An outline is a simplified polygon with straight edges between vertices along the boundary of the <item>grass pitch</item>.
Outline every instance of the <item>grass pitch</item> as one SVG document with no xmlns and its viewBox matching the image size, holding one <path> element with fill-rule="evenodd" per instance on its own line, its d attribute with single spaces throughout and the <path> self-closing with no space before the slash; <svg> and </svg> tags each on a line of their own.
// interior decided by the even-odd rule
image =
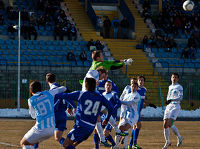
<svg viewBox="0 0 200 149">
<path fill-rule="evenodd" d="M 0 149 L 15 149 L 20 148 L 19 143 L 21 139 L 28 130 L 35 124 L 34 120 L 11 119 L 0 119 Z M 143 121 L 142 124 L 142 129 L 140 132 L 138 140 L 138 144 L 145 149 L 161 149 L 163 146 L 165 142 L 163 135 L 162 121 Z M 178 121 L 174 123 L 177 127 L 178 128 L 180 133 L 184 138 L 183 145 L 179 148 L 184 149 L 200 149 L 200 140 L 199 142 L 200 134 L 200 121 Z M 62 149 L 62 148 L 58 142 L 54 141 L 53 137 L 50 138 L 50 139 L 43 142 L 39 145 L 40 149 Z M 92 134 L 86 141 L 77 146 L 77 149 L 92 149 L 94 148 L 94 144 Z M 168 148 L 171 149 L 177 149 L 176 144 L 177 139 L 176 138 L 172 131 L 170 129 L 170 137 L 172 144 L 172 146 Z M 64 134 L 63 136 L 66 136 L 69 131 L 73 126 L 74 122 L 71 120 L 67 122 L 67 130 Z M 112 136 L 114 137 L 114 131 L 111 132 Z M 105 149 L 104 147 L 100 146 L 100 149 Z"/>
</svg>

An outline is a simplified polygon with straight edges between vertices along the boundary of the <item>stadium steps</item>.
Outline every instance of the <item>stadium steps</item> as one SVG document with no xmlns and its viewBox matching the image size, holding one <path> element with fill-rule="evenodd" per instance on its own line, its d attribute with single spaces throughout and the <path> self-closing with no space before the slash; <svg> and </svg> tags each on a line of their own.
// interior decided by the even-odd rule
<svg viewBox="0 0 200 149">
<path fill-rule="evenodd" d="M 140 15 L 135 5 L 132 1 L 133 0 L 124 0 L 125 2 L 132 14 L 135 19 L 135 29 L 136 39 L 139 41 L 141 41 L 146 34 L 148 36 L 151 35 L 149 28 L 147 28 L 147 26 L 144 21 L 144 20 Z"/>
<path fill-rule="evenodd" d="M 70 14 L 71 12 L 72 19 L 73 17 L 75 24 L 76 22 L 76 27 L 78 28 L 81 35 L 85 41 L 89 41 L 91 39 L 95 40 L 94 41 L 98 40 L 102 40 L 104 39 L 100 36 L 98 34 L 92 24 L 84 9 L 84 8 L 78 0 L 65 0 L 66 5 L 69 10 Z"/>
</svg>

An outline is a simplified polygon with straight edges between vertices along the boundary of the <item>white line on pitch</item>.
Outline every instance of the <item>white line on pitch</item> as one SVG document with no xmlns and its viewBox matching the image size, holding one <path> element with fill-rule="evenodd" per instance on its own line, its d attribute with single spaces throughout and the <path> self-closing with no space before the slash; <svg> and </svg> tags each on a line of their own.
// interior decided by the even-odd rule
<svg viewBox="0 0 200 149">
<path fill-rule="evenodd" d="M 16 147 L 20 148 L 20 146 L 7 143 L 3 142 L 0 142 L 0 144 L 9 146 Z"/>
</svg>

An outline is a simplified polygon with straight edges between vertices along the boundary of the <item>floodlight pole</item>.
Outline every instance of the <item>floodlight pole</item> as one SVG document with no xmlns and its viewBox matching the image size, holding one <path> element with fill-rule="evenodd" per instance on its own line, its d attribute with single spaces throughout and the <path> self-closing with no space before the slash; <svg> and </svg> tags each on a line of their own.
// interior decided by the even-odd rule
<svg viewBox="0 0 200 149">
<path fill-rule="evenodd" d="M 20 26 L 21 28 L 20 21 L 20 12 L 19 10 L 19 15 L 18 30 L 18 87 L 17 92 L 18 90 L 17 95 L 17 111 L 20 111 Z"/>
</svg>

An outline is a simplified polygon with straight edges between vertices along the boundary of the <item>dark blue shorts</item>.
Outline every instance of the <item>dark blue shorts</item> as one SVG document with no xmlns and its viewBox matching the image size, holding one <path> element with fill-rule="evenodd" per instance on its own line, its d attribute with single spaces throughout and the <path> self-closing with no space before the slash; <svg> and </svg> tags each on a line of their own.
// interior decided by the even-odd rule
<svg viewBox="0 0 200 149">
<path fill-rule="evenodd" d="M 64 131 L 68 128 L 66 128 L 67 119 L 67 115 L 66 114 L 62 115 L 64 114 L 60 115 L 62 114 L 59 115 L 59 112 L 57 115 L 55 112 L 55 129 L 60 131 Z"/>
<path fill-rule="evenodd" d="M 67 138 L 68 138 L 73 141 L 76 142 L 80 143 L 84 141 L 85 140 L 89 139 L 88 138 L 92 133 L 94 129 L 93 127 L 87 127 L 77 126 L 75 125 L 72 130 L 68 133 Z"/>
</svg>

